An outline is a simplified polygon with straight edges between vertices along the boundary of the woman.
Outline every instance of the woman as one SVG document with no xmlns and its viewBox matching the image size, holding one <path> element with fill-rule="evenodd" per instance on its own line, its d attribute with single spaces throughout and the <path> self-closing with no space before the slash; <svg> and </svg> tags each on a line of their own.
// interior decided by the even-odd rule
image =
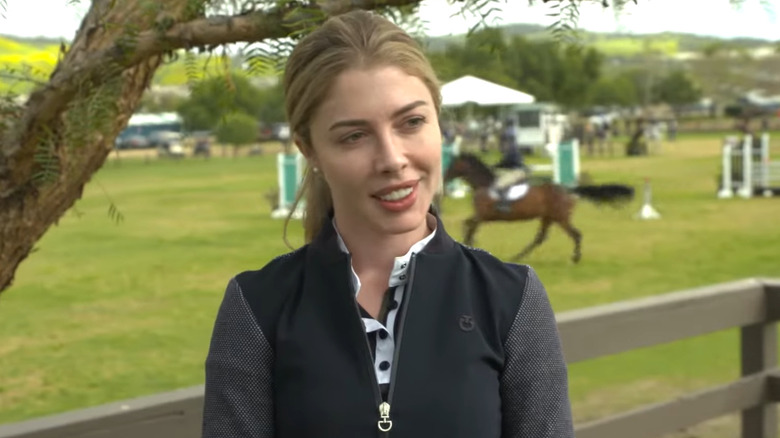
<svg viewBox="0 0 780 438">
<path fill-rule="evenodd" d="M 244 272 L 231 279 L 217 317 L 206 363 L 204 437 L 449 437 L 573 437 L 567 389 L 567 375 L 554 320 L 543 286 L 530 267 L 506 264 L 484 252 L 462 246 L 449 237 L 430 205 L 441 179 L 440 94 L 435 74 L 414 40 L 396 26 L 372 13 L 358 11 L 332 18 L 298 44 L 288 60 L 284 80 L 287 114 L 295 143 L 310 165 L 301 190 L 307 201 L 304 222 L 307 245 L 276 259 L 257 271 Z"/>
</svg>

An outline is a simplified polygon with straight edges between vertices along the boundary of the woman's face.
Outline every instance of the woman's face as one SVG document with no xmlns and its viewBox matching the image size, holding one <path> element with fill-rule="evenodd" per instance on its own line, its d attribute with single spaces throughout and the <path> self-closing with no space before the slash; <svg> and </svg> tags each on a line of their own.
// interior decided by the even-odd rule
<svg viewBox="0 0 780 438">
<path fill-rule="evenodd" d="M 375 233 L 398 234 L 423 230 L 426 226 L 426 215 L 441 179 L 441 137 L 436 109 L 430 92 L 421 80 L 395 67 L 376 67 L 378 68 L 348 70 L 338 76 L 327 98 L 315 112 L 310 125 L 312 149 L 305 152 L 307 157 L 325 179 L 331 190 L 336 218 L 340 228 L 351 227 Z"/>
</svg>

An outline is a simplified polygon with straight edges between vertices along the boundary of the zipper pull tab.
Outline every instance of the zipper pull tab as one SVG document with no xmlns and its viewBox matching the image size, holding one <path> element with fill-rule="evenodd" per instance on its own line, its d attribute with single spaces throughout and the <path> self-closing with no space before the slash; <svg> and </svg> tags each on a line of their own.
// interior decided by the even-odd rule
<svg viewBox="0 0 780 438">
<path fill-rule="evenodd" d="M 387 432 L 391 430 L 392 426 L 392 421 L 388 418 L 390 418 L 390 405 L 386 402 L 380 403 L 379 410 L 381 419 L 378 423 L 379 430 L 383 432 Z"/>
</svg>

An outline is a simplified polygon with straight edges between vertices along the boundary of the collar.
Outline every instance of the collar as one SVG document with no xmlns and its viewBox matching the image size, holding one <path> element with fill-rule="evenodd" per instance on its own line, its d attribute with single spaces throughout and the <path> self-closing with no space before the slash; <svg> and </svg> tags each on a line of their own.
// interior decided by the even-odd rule
<svg viewBox="0 0 780 438">
<path fill-rule="evenodd" d="M 411 258 L 414 254 L 419 253 L 431 242 L 436 234 L 438 222 L 436 218 L 433 214 L 429 213 L 426 218 L 428 227 L 433 229 L 428 235 L 419 241 L 412 245 L 407 253 L 399 257 L 395 257 L 388 283 L 388 287 L 394 287 L 405 284 L 408 280 L 408 271 Z M 349 251 L 344 242 L 337 228 L 334 217 L 330 221 L 332 227 L 335 231 L 338 245 L 342 253 L 349 254 Z M 357 296 L 361 286 L 359 278 L 352 268 L 352 282 Z"/>
<path fill-rule="evenodd" d="M 320 264 L 324 267 L 336 264 L 348 263 L 349 258 L 348 254 L 341 250 L 338 241 L 338 234 L 333 223 L 333 212 L 331 208 L 328 214 L 323 220 L 322 226 L 320 231 L 308 245 L 309 249 L 307 259 L 314 263 Z M 423 247 L 417 257 L 432 255 L 443 255 L 456 250 L 457 246 L 456 242 L 447 233 L 443 223 L 436 210 L 431 206 L 428 213 L 436 220 L 436 230 L 428 244 Z"/>
</svg>

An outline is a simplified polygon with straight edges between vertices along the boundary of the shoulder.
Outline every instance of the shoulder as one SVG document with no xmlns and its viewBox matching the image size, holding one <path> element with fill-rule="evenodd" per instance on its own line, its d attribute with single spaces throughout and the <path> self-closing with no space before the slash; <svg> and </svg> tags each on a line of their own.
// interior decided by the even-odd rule
<svg viewBox="0 0 780 438">
<path fill-rule="evenodd" d="M 279 256 L 270 261 L 260 269 L 243 271 L 235 275 L 231 281 L 234 282 L 257 322 L 270 341 L 274 338 L 276 324 L 282 309 L 287 300 L 299 287 L 303 274 L 308 246 L 304 246 L 296 250 Z"/>
<path fill-rule="evenodd" d="M 462 252 L 467 259 L 473 274 L 472 285 L 476 292 L 492 302 L 499 304 L 498 309 L 506 321 L 512 321 L 520 308 L 527 292 L 532 285 L 539 281 L 533 268 L 529 265 L 506 262 L 482 249 L 470 247 L 459 243 Z"/>
<path fill-rule="evenodd" d="M 241 272 L 235 275 L 234 279 L 247 297 L 260 293 L 265 293 L 265 287 L 268 283 L 275 284 L 281 279 L 293 277 L 296 272 L 302 271 L 308 246 L 304 246 L 296 250 L 277 256 L 261 268 L 256 270 L 249 270 Z"/>
<path fill-rule="evenodd" d="M 468 246 L 462 243 L 458 243 L 465 256 L 478 266 L 480 270 L 485 270 L 489 272 L 490 278 L 505 287 L 500 288 L 510 293 L 515 293 L 518 289 L 522 290 L 529 280 L 535 276 L 533 268 L 528 265 L 506 262 L 500 259 L 483 249 Z"/>
</svg>

